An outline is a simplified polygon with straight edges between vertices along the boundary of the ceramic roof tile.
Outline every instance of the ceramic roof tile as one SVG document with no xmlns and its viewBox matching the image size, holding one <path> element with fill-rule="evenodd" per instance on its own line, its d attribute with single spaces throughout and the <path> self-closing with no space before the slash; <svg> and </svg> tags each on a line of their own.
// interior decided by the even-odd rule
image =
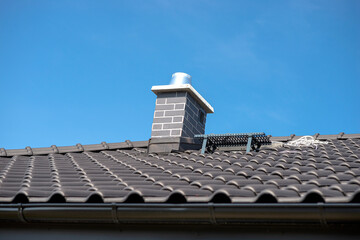
<svg viewBox="0 0 360 240">
<path fill-rule="evenodd" d="M 318 134 L 317 139 L 327 140 L 328 144 L 321 145 L 317 148 L 307 147 L 284 147 L 247 153 L 237 151 L 232 153 L 218 152 L 211 154 L 201 154 L 197 151 L 189 151 L 165 155 L 147 154 L 145 149 L 132 148 L 132 144 L 146 147 L 145 142 L 108 144 L 82 145 L 36 149 L 27 148 L 23 150 L 2 150 L 0 160 L 0 203 L 29 202 L 166 202 L 171 203 L 194 202 L 293 202 L 350 202 L 360 198 L 360 138 L 345 139 L 349 136 L 343 134 L 326 138 Z M 277 140 L 286 141 L 297 136 L 293 136 Z"/>
</svg>

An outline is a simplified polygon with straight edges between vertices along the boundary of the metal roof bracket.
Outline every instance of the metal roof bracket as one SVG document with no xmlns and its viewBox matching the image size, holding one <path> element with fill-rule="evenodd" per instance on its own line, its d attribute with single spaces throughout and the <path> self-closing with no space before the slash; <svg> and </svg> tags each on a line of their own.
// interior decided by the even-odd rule
<svg viewBox="0 0 360 240">
<path fill-rule="evenodd" d="M 211 134 L 207 135 L 203 134 L 199 135 L 196 135 L 193 137 L 202 140 L 201 154 L 204 154 L 206 150 L 209 152 L 214 152 L 218 147 L 229 146 L 246 146 L 246 151 L 247 153 L 253 150 L 257 150 L 263 145 L 267 145 L 271 144 L 270 138 L 263 133 L 251 133 L 229 134 Z"/>
<path fill-rule="evenodd" d="M 248 139 L 246 150 L 246 153 L 250 152 L 250 149 L 252 145 L 252 135 L 250 135 L 249 134 Z"/>
<path fill-rule="evenodd" d="M 208 139 L 207 140 L 207 135 L 205 135 L 203 141 L 201 150 L 201 154 L 204 154 L 205 152 L 206 147 Z"/>
</svg>

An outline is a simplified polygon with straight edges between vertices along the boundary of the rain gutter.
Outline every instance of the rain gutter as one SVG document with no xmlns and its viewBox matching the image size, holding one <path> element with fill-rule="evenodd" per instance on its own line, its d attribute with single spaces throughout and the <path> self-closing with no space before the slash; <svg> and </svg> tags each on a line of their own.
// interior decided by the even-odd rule
<svg viewBox="0 0 360 240">
<path fill-rule="evenodd" d="M 47 223 L 109 223 L 132 224 L 161 224 L 236 224 L 267 223 L 294 224 L 306 224 L 308 223 L 326 225 L 332 223 L 352 224 L 356 223 L 360 223 L 360 204 L 353 204 L 349 203 L 343 204 L 328 203 L 306 204 L 222 204 L 218 203 L 200 204 L 106 204 L 58 204 L 39 203 L 35 204 L 0 204 L 0 222 Z"/>
</svg>

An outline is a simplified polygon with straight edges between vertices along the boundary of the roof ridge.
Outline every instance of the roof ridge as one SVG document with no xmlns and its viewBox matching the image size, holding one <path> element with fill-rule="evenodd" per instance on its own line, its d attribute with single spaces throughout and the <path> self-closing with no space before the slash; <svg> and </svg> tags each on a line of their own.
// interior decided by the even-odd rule
<svg viewBox="0 0 360 240">
<path fill-rule="evenodd" d="M 7 157 L 15 156 L 20 155 L 30 156 L 35 155 L 44 155 L 54 153 L 82 152 L 91 151 L 97 151 L 117 149 L 147 148 L 149 140 L 143 141 L 135 141 L 125 140 L 124 142 L 110 143 L 102 142 L 99 144 L 91 144 L 83 145 L 79 143 L 75 145 L 69 146 L 61 146 L 51 145 L 50 147 L 32 148 L 28 146 L 23 149 L 10 149 L 0 148 L 0 156 Z M 360 133 L 356 134 L 346 134 L 342 132 L 338 134 L 322 135 L 318 133 L 311 135 L 317 140 L 329 140 L 336 139 L 343 140 L 347 139 L 360 138 Z M 287 136 L 275 136 L 269 135 L 271 141 L 285 142 L 299 139 L 299 138 L 308 135 L 301 135 L 297 136 L 294 134 Z"/>
<path fill-rule="evenodd" d="M 78 152 L 97 151 L 117 149 L 125 149 L 140 148 L 144 148 L 148 146 L 148 141 L 133 141 L 127 140 L 123 142 L 111 143 L 102 142 L 99 144 L 91 144 L 83 145 L 79 143 L 75 145 L 69 146 L 60 146 L 52 145 L 49 147 L 36 148 L 32 148 L 28 146 L 23 149 L 10 149 L 0 148 L 0 156 L 7 157 L 15 156 L 20 155 L 30 156 L 35 155 L 44 155 L 53 153 L 67 153 Z"/>
</svg>

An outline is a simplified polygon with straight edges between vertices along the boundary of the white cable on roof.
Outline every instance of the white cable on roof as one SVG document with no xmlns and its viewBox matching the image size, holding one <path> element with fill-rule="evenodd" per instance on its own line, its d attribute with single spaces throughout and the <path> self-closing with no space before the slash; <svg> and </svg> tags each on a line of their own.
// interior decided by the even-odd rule
<svg viewBox="0 0 360 240">
<path fill-rule="evenodd" d="M 285 145 L 297 147 L 310 146 L 315 146 L 317 148 L 318 145 L 321 144 L 328 144 L 328 142 L 324 141 L 315 140 L 315 138 L 311 136 L 304 136 L 296 140 L 290 141 L 287 143 Z"/>
</svg>

